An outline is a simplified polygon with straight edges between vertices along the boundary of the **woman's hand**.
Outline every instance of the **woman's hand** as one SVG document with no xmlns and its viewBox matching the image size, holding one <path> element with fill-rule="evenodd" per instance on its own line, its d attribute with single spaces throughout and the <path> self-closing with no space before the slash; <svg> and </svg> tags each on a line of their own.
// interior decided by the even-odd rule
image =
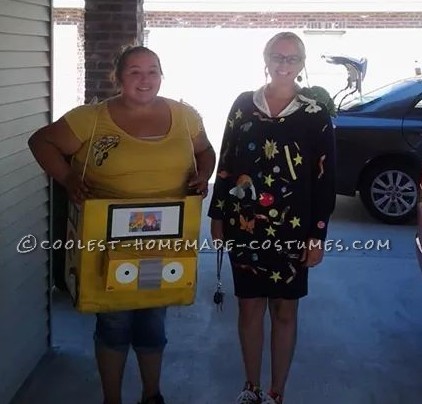
<svg viewBox="0 0 422 404">
<path fill-rule="evenodd" d="M 90 186 L 89 181 L 86 179 L 82 180 L 82 179 L 79 175 L 72 171 L 70 171 L 68 175 L 64 178 L 63 185 L 67 192 L 69 199 L 73 202 L 77 204 L 81 204 L 87 199 L 92 197 L 89 186 Z"/>
<path fill-rule="evenodd" d="M 313 267 L 317 265 L 322 261 L 324 254 L 324 244 L 322 240 L 312 238 L 307 241 L 307 246 L 303 252 L 301 257 L 301 261 L 305 267 Z"/>
<path fill-rule="evenodd" d="M 189 179 L 188 183 L 188 187 L 193 190 L 198 194 L 202 194 L 203 198 L 205 198 L 208 194 L 208 178 L 207 178 L 199 173 L 194 175 Z"/>
<path fill-rule="evenodd" d="M 214 243 L 215 242 L 218 240 L 224 241 L 223 228 L 223 220 L 213 219 L 211 219 L 211 235 Z"/>
</svg>

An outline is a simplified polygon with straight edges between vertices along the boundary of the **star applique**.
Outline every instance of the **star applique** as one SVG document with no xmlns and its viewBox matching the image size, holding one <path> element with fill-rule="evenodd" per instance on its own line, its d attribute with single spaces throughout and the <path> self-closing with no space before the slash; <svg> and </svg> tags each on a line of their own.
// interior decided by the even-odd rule
<svg viewBox="0 0 422 404">
<path fill-rule="evenodd" d="M 269 160 L 275 157 L 276 156 L 274 155 L 279 153 L 277 146 L 277 142 L 272 141 L 274 140 L 268 141 L 268 139 L 267 139 L 264 146 L 263 147 L 266 156 L 268 160 Z"/>
<path fill-rule="evenodd" d="M 273 271 L 271 277 L 270 275 L 270 279 L 272 279 L 276 284 L 279 280 L 283 280 L 282 279 L 280 275 L 280 273 L 278 270 L 277 272 Z"/>
<path fill-rule="evenodd" d="M 234 208 L 234 212 L 238 212 L 239 214 L 240 210 L 240 203 L 238 202 L 234 203 L 233 202 Z"/>
<path fill-rule="evenodd" d="M 219 200 L 218 198 L 217 202 L 217 206 L 215 206 L 219 209 L 223 210 L 225 202 L 224 200 Z"/>
<path fill-rule="evenodd" d="M 267 176 L 264 175 L 264 183 L 270 187 L 271 187 L 273 181 L 274 183 L 275 179 L 273 179 L 271 174 L 270 174 Z"/>
<path fill-rule="evenodd" d="M 235 113 L 235 119 L 241 119 L 243 114 L 242 113 L 242 112 L 239 108 Z"/>
<path fill-rule="evenodd" d="M 272 228 L 272 226 L 270 226 L 264 230 L 267 232 L 267 236 L 271 236 L 270 235 L 275 237 L 275 230 L 276 229 Z"/>
<path fill-rule="evenodd" d="M 293 159 L 295 163 L 295 166 L 303 164 L 302 163 L 302 159 L 303 159 L 301 155 L 298 152 L 296 156 L 294 159 Z"/>
<path fill-rule="evenodd" d="M 292 220 L 290 220 L 290 222 L 293 228 L 300 227 L 300 218 L 299 218 L 295 216 L 294 216 Z"/>
<path fill-rule="evenodd" d="M 233 129 L 234 125 L 234 120 L 230 119 L 228 119 L 228 124 L 231 129 Z"/>
</svg>

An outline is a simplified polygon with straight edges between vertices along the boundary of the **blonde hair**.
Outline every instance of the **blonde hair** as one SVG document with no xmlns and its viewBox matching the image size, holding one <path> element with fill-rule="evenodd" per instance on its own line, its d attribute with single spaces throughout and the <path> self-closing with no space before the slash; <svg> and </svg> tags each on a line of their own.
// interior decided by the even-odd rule
<svg viewBox="0 0 422 404">
<path fill-rule="evenodd" d="M 303 42 L 299 36 L 292 32 L 280 32 L 272 37 L 267 43 L 264 49 L 263 54 L 265 63 L 268 64 L 270 57 L 271 49 L 275 43 L 281 40 L 290 40 L 295 42 L 298 48 L 300 55 L 304 61 L 306 57 L 305 46 Z"/>
</svg>

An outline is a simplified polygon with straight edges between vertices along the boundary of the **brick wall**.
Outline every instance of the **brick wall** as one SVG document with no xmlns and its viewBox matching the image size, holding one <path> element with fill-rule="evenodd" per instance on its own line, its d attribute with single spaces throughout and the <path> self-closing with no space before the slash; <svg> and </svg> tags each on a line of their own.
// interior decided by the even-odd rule
<svg viewBox="0 0 422 404">
<path fill-rule="evenodd" d="M 82 9 L 54 9 L 54 21 L 58 24 L 76 24 L 78 28 L 78 102 L 82 103 L 90 100 L 95 96 L 102 99 L 113 94 L 114 89 L 109 79 L 109 75 L 112 69 L 111 61 L 114 55 L 121 45 L 134 42 L 139 34 L 139 30 L 141 15 L 137 19 L 138 0 L 86 0 L 86 12 Z M 223 12 L 145 12 L 144 19 L 147 27 L 191 28 L 195 27 L 210 28 L 218 26 L 226 28 L 267 28 L 325 30 L 340 29 L 416 28 L 422 28 L 422 13 L 414 12 L 392 13 L 267 13 L 249 12 L 245 13 Z M 84 39 L 84 30 L 87 34 Z"/>
<path fill-rule="evenodd" d="M 147 27 L 167 27 L 190 28 L 194 27 L 211 28 L 218 26 L 226 28 L 269 28 L 292 29 L 327 29 L 382 28 L 422 28 L 422 12 L 387 13 L 288 13 L 248 12 L 244 13 L 228 12 L 145 12 L 145 20 Z"/>
<path fill-rule="evenodd" d="M 77 104 L 84 104 L 85 79 L 85 68 L 84 64 L 85 60 L 84 53 L 84 9 L 78 8 L 55 8 L 53 11 L 53 22 L 59 25 L 77 25 L 77 51 L 78 55 L 77 68 Z"/>
<path fill-rule="evenodd" d="M 138 35 L 138 0 L 86 0 L 85 6 L 85 99 L 88 103 L 95 95 L 101 100 L 114 94 L 115 90 L 113 85 L 109 78 L 112 70 L 112 62 L 115 55 L 123 45 L 136 42 Z"/>
</svg>

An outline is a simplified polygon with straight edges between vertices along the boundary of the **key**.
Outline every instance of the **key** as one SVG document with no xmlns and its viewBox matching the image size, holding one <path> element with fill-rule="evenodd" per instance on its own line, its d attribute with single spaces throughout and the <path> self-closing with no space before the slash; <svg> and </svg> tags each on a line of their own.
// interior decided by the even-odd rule
<svg viewBox="0 0 422 404">
<path fill-rule="evenodd" d="M 218 286 L 217 290 L 214 295 L 214 302 L 217 306 L 217 309 L 221 311 L 222 311 L 224 299 L 224 291 L 223 293 L 219 287 Z"/>
</svg>

